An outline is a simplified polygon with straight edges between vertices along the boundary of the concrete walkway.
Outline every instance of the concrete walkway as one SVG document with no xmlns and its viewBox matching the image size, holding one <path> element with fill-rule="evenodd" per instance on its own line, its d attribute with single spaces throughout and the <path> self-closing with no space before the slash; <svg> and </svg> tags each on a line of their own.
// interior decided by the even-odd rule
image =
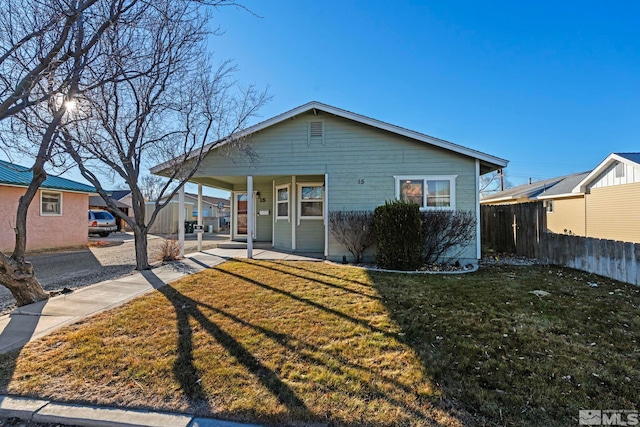
<svg viewBox="0 0 640 427">
<path fill-rule="evenodd" d="M 211 427 L 261 427 L 254 424 L 247 424 L 208 418 L 202 418 L 187 414 L 182 414 L 136 410 L 58 403 L 44 400 L 0 395 L 0 418 L 17 418 L 42 423 L 60 424 L 77 426 L 98 427 Z"/>
<path fill-rule="evenodd" d="M 0 316 L 0 353 L 5 353 L 23 346 L 30 341 L 43 337 L 63 327 L 77 322 L 86 317 L 117 306 L 183 277 L 212 267 L 232 258 L 246 258 L 246 249 L 223 249 L 219 248 L 189 254 L 182 261 L 164 265 L 154 269 L 91 285 L 67 294 L 58 295 L 47 300 L 18 308 L 8 315 Z M 237 427 L 250 425 L 217 420 L 199 418 L 184 414 L 172 414 L 56 403 L 44 400 L 13 397 L 0 395 L 0 417 L 7 418 L 15 417 L 39 422 L 58 423 L 80 426 L 144 426 Z M 257 248 L 253 253 L 253 259 L 277 260 L 320 261 L 318 257 L 287 253 Z"/>
</svg>

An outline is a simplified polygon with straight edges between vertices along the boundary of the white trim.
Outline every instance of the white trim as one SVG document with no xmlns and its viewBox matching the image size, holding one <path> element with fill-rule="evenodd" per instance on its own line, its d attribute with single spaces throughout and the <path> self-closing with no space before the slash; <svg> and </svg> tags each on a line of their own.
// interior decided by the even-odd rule
<svg viewBox="0 0 640 427">
<path fill-rule="evenodd" d="M 395 198 L 399 201 L 401 195 L 400 182 L 406 180 L 422 180 L 424 185 L 423 190 L 423 207 L 420 208 L 421 211 L 436 210 L 456 210 L 456 183 L 457 175 L 403 175 L 401 176 L 394 176 L 395 182 Z M 428 193 L 424 191 L 427 187 L 427 181 L 446 181 L 446 180 L 450 181 L 450 192 L 449 196 L 450 204 L 449 206 L 427 206 L 427 199 Z"/>
<path fill-rule="evenodd" d="M 585 193 L 588 185 L 611 165 L 616 162 L 620 162 L 631 165 L 640 168 L 640 164 L 639 164 L 628 159 L 615 153 L 612 153 L 606 158 L 594 169 L 581 181 L 573 188 L 572 193 Z"/>
<path fill-rule="evenodd" d="M 275 234 L 276 214 L 276 200 L 275 200 L 277 195 L 276 193 L 276 189 L 275 180 L 272 180 L 272 193 L 273 211 L 274 213 L 272 217 L 272 239 L 271 246 L 275 248 Z"/>
<path fill-rule="evenodd" d="M 202 184 L 198 183 L 198 187 L 197 208 L 198 209 L 197 216 L 197 224 L 202 227 L 203 223 L 202 210 Z M 202 251 L 202 238 L 203 232 L 199 232 L 197 235 L 197 248 L 198 252 Z"/>
<path fill-rule="evenodd" d="M 480 198 L 480 163 L 477 158 L 475 161 L 475 167 L 476 201 L 475 205 L 476 213 L 476 256 L 479 261 L 482 257 L 481 248 L 481 221 Z"/>
<path fill-rule="evenodd" d="M 253 254 L 253 247 L 254 219 L 254 213 L 255 209 L 254 205 L 253 176 L 247 176 L 247 258 L 252 260 Z"/>
<path fill-rule="evenodd" d="M 326 259 L 329 254 L 329 220 L 328 215 L 329 217 L 328 204 L 328 174 L 325 174 L 324 193 L 323 191 L 324 201 L 324 206 L 323 204 L 324 212 L 324 223 L 325 227 L 324 234 L 324 238 L 325 242 L 324 247 L 324 255 Z"/>
<path fill-rule="evenodd" d="M 184 222 L 185 222 L 184 201 L 185 197 L 184 184 L 180 186 L 178 193 L 179 197 L 178 228 L 179 243 L 180 249 L 180 257 L 184 259 L 185 253 L 185 248 L 184 250 L 185 242 L 185 231 Z"/>
<path fill-rule="evenodd" d="M 561 194 L 557 194 L 544 196 L 537 196 L 536 199 L 539 200 L 547 200 L 551 199 L 556 200 L 554 199 L 569 198 L 574 198 L 584 196 L 584 193 L 565 193 Z"/>
<path fill-rule="evenodd" d="M 59 217 L 63 215 L 63 192 L 59 191 L 40 190 L 40 216 L 49 217 Z M 59 212 L 52 213 L 44 212 L 42 208 L 43 206 L 42 198 L 44 193 L 59 195 Z"/>
<path fill-rule="evenodd" d="M 297 184 L 297 196 L 298 194 L 297 207 L 298 212 L 297 221 L 299 226 L 301 220 L 321 220 L 325 218 L 325 194 L 324 183 L 320 182 L 305 182 Z M 319 202 L 319 201 L 323 203 L 322 210 L 323 214 L 319 216 L 301 216 L 302 208 L 302 187 L 320 187 L 322 190 L 322 195 L 321 199 L 306 200 L 305 202 L 311 202 L 315 203 Z"/>
<path fill-rule="evenodd" d="M 194 150 L 188 154 L 187 159 L 198 156 L 202 152 L 206 152 L 245 137 L 276 124 L 312 110 L 320 110 L 334 115 L 412 139 L 468 156 L 490 164 L 497 169 L 507 167 L 507 160 L 458 145 L 451 142 L 433 137 L 374 119 L 332 106 L 313 101 L 276 116 L 205 146 L 202 150 L 198 149 Z M 174 159 L 155 166 L 150 170 L 152 174 L 158 174 L 173 164 Z"/>
<path fill-rule="evenodd" d="M 275 214 L 274 217 L 276 222 L 279 220 L 285 220 L 290 221 L 291 213 L 291 193 L 290 184 L 286 184 L 280 185 L 275 186 L 274 197 L 275 204 L 274 207 Z M 278 190 L 282 189 L 287 188 L 287 201 L 285 202 L 288 204 L 287 209 L 287 216 L 278 216 L 278 204 L 286 203 L 278 200 Z"/>
<path fill-rule="evenodd" d="M 292 251 L 296 250 L 296 221 L 290 221 L 292 229 L 291 232 L 291 237 L 292 241 L 291 243 Z M 296 206 L 295 193 L 293 190 L 291 193 L 291 203 L 290 207 L 291 211 L 291 216 L 295 219 L 296 211 Z M 293 174 L 291 182 L 292 188 L 296 188 L 296 176 Z"/>
</svg>

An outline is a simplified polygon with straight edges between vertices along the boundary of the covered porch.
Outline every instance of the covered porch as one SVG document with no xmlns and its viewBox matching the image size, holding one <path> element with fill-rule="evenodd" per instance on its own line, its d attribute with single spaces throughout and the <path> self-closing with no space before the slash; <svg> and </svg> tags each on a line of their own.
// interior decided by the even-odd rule
<svg viewBox="0 0 640 427">
<path fill-rule="evenodd" d="M 194 177 L 191 182 L 198 184 L 198 210 L 197 224 L 202 226 L 201 207 L 203 186 L 229 191 L 231 208 L 230 227 L 230 242 L 219 246 L 223 249 L 246 250 L 246 258 L 254 258 L 256 249 L 274 249 L 283 253 L 320 255 L 326 259 L 329 250 L 328 193 L 328 174 L 314 174 L 312 175 L 227 176 L 205 177 Z M 184 213 L 184 186 L 179 191 L 179 212 Z M 181 245 L 184 240 L 184 230 L 181 226 L 179 233 Z M 200 232 L 197 241 L 202 241 Z M 179 219 L 179 223 L 183 223 L 185 219 Z"/>
</svg>

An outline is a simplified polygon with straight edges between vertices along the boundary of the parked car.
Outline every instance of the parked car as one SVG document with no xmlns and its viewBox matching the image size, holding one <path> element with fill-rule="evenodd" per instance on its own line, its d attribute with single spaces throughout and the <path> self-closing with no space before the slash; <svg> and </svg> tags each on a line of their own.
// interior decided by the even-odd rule
<svg viewBox="0 0 640 427">
<path fill-rule="evenodd" d="M 88 234 L 98 234 L 102 237 L 106 237 L 112 232 L 117 231 L 116 221 L 115 217 L 109 212 L 101 210 L 88 210 Z"/>
</svg>

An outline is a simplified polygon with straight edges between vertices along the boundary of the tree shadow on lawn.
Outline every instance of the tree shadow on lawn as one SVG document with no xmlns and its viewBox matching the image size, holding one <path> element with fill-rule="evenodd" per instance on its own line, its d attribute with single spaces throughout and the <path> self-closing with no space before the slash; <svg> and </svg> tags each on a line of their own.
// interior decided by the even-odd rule
<svg viewBox="0 0 640 427">
<path fill-rule="evenodd" d="M 364 366 L 336 351 L 330 352 L 299 337 L 281 333 L 252 323 L 226 311 L 207 304 L 196 303 L 203 307 L 251 329 L 277 342 L 285 349 L 293 353 L 307 364 L 323 368 L 340 375 L 351 376 L 353 382 L 360 382 L 362 395 L 365 401 L 371 398 L 378 398 L 401 411 L 408 413 L 413 417 L 413 421 L 420 424 L 436 426 L 451 425 L 452 420 L 462 420 L 469 421 L 468 414 L 462 412 L 456 407 L 434 395 L 426 399 L 423 395 L 419 396 L 414 384 L 407 384 L 382 372 L 376 372 L 376 383 L 369 383 L 365 380 L 372 372 L 370 367 Z M 244 260 L 233 260 L 300 279 L 310 280 L 328 288 L 354 294 L 358 298 L 377 301 L 381 299 L 371 284 L 343 278 L 282 263 L 282 269 L 268 266 L 281 263 L 256 263 Z M 383 335 L 387 339 L 404 344 L 404 340 L 395 333 L 374 326 L 365 319 L 356 317 L 306 297 L 270 285 L 241 274 L 215 267 L 214 270 L 260 288 L 283 296 L 292 300 L 290 304 L 301 303 L 354 324 L 352 328 L 363 327 L 371 333 Z M 371 295 L 326 281 L 320 280 L 312 275 L 347 281 L 372 289 Z M 445 415 L 436 416 L 425 408 L 433 405 L 436 412 L 440 411 L 436 406 L 447 411 Z M 413 396 L 417 402 L 410 403 L 402 400 L 401 393 Z M 371 425 L 371 420 L 361 419 L 363 425 Z M 310 275 L 298 274 L 294 270 L 305 271 Z M 439 416 L 447 421 L 438 421 Z M 290 266 L 294 271 L 286 270 Z M 427 407 L 416 404 L 420 402 Z"/>
<path fill-rule="evenodd" d="M 177 315 L 179 337 L 178 342 L 178 359 L 174 365 L 173 372 L 183 391 L 193 406 L 199 409 L 205 404 L 210 412 L 214 412 L 208 403 L 207 395 L 202 388 L 200 375 L 194 361 L 194 332 L 189 322 L 190 318 L 196 320 L 203 328 L 209 334 L 213 337 L 268 390 L 285 406 L 294 418 L 301 413 L 309 412 L 304 403 L 294 392 L 290 387 L 280 380 L 276 374 L 257 359 L 231 335 L 226 332 L 208 318 L 199 308 L 202 304 L 182 294 L 170 285 L 157 288 L 173 305 Z"/>
</svg>

